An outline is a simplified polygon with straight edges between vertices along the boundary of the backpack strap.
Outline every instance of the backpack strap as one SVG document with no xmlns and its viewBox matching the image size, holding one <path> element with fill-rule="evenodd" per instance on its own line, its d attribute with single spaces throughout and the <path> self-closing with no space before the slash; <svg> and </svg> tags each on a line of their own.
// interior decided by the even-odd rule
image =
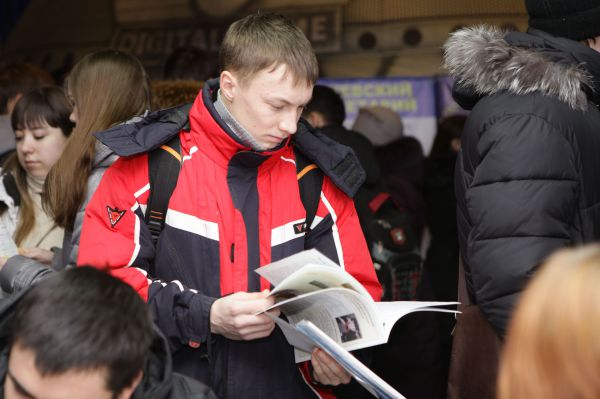
<svg viewBox="0 0 600 399">
<path fill-rule="evenodd" d="M 297 177 L 301 200 L 306 211 L 306 232 L 308 233 L 316 215 L 323 183 L 324 175 L 320 168 L 316 164 L 311 162 L 308 158 L 294 148 L 296 163 Z"/>
<path fill-rule="evenodd" d="M 150 185 L 148 203 L 145 219 L 151 233 L 155 245 L 165 224 L 165 219 L 169 201 L 176 185 L 181 167 L 181 147 L 180 136 L 176 135 L 170 141 L 149 153 L 148 156 L 149 179 Z"/>
</svg>

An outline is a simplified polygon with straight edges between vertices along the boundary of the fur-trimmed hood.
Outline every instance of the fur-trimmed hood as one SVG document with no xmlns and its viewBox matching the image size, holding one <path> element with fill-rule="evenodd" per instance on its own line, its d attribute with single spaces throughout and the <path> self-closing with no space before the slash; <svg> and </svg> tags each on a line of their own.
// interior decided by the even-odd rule
<svg viewBox="0 0 600 399">
<path fill-rule="evenodd" d="M 548 96 L 557 98 L 577 110 L 586 110 L 590 101 L 596 103 L 600 89 L 600 53 L 581 44 L 567 39 L 558 38 L 537 30 L 531 30 L 527 33 L 508 32 L 488 26 L 481 25 L 462 29 L 452 34 L 444 46 L 444 64 L 450 74 L 456 78 L 455 97 L 461 98 L 472 97 L 466 102 L 472 104 L 484 96 L 503 91 L 520 95 L 538 92 Z"/>
</svg>

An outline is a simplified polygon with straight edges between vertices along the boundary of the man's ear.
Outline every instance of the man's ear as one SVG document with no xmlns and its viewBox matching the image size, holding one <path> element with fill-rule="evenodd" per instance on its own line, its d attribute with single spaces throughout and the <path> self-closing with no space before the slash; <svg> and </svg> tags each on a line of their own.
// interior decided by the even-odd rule
<svg viewBox="0 0 600 399">
<path fill-rule="evenodd" d="M 221 94 L 229 103 L 233 102 L 236 92 L 238 89 L 239 83 L 237 77 L 229 71 L 225 70 L 220 73 L 220 82 L 219 82 Z"/>
<path fill-rule="evenodd" d="M 305 119 L 314 127 L 316 128 L 320 128 L 325 126 L 325 119 L 323 115 L 319 112 L 315 111 L 312 111 L 305 115 Z"/>
<path fill-rule="evenodd" d="M 117 399 L 129 399 L 132 397 L 134 392 L 140 383 L 143 377 L 143 372 L 141 369 L 130 385 L 124 389 L 123 390 L 122 392 L 117 395 Z"/>
</svg>

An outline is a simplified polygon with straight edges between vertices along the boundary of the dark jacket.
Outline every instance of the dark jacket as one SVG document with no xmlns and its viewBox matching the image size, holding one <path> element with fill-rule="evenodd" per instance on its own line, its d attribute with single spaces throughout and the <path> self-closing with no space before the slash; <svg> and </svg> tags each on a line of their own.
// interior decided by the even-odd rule
<svg viewBox="0 0 600 399">
<path fill-rule="evenodd" d="M 149 355 L 144 368 L 144 376 L 131 398 L 136 399 L 217 399 L 216 395 L 205 385 L 197 381 L 173 372 L 171 357 L 167 341 L 156 327 L 155 337 L 151 346 Z M 10 297 L 0 299 L 0 399 L 4 398 L 4 383 L 8 368 L 8 361 L 10 349 L 6 342 L 10 329 L 10 323 L 14 314 L 15 307 L 18 302 L 29 289 L 24 290 Z"/>
<path fill-rule="evenodd" d="M 498 333 L 504 335 L 514 304 L 520 293 L 542 261 L 555 250 L 566 246 L 600 239 L 600 115 L 596 93 L 600 93 L 600 53 L 577 42 L 552 36 L 540 31 L 506 33 L 486 27 L 475 27 L 457 31 L 446 44 L 445 65 L 457 79 L 454 96 L 465 108 L 473 108 L 462 135 L 462 148 L 458 156 L 455 179 L 460 250 L 466 273 L 469 293 Z"/>
<path fill-rule="evenodd" d="M 431 238 L 423 268 L 423 279 L 427 279 L 430 291 L 421 299 L 425 300 L 446 301 L 456 301 L 458 289 L 458 260 L 459 256 L 456 217 L 456 200 L 454 190 L 454 168 L 456 161 L 456 153 L 448 149 L 446 152 L 430 155 L 426 162 L 425 173 L 424 193 L 426 212 L 426 218 Z"/>
</svg>

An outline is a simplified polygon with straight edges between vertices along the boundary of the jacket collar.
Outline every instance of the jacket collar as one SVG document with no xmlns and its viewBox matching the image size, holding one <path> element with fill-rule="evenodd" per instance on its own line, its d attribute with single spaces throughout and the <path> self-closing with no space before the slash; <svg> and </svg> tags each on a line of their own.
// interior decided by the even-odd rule
<svg viewBox="0 0 600 399">
<path fill-rule="evenodd" d="M 290 137 L 273 149 L 265 151 L 255 151 L 243 143 L 240 139 L 222 119 L 216 109 L 214 103 L 219 87 L 218 79 L 206 81 L 202 91 L 202 95 L 197 97 L 189 113 L 190 126 L 193 133 L 192 140 L 196 143 L 198 150 L 203 152 L 217 163 L 226 167 L 234 156 L 244 158 L 242 162 L 248 166 L 255 166 L 266 161 L 266 166 L 272 163 L 271 158 L 275 159 L 289 150 Z"/>
<path fill-rule="evenodd" d="M 329 176 L 335 185 L 352 198 L 365 180 L 365 173 L 357 157 L 351 149 L 336 142 L 301 119 L 299 123 L 297 132 L 274 149 L 262 152 L 254 151 L 240 141 L 220 117 L 213 104 L 218 88 L 218 80 L 212 80 L 205 83 L 201 94 L 196 99 L 194 103 L 155 112 L 136 122 L 119 125 L 95 135 L 100 141 L 120 156 L 132 156 L 154 150 L 182 131 L 190 133 L 181 140 L 189 140 L 188 149 L 194 146 L 220 166 L 227 168 L 231 160 L 235 157 L 238 164 L 249 167 L 255 167 L 262 164 L 268 169 L 283 155 L 289 154 L 292 145 L 306 157 L 319 166 L 323 173 Z"/>
<path fill-rule="evenodd" d="M 554 37 L 544 32 L 531 29 L 528 33 L 512 32 L 508 33 L 492 27 L 484 26 L 477 26 L 459 30 L 452 35 L 445 45 L 445 66 L 456 79 L 455 94 L 457 101 L 467 108 L 471 108 L 482 96 L 504 91 L 514 94 L 523 95 L 535 92 L 556 98 L 577 110 L 586 110 L 590 102 L 598 103 L 596 96 L 600 89 L 600 53 L 580 43 L 567 39 Z"/>
</svg>

